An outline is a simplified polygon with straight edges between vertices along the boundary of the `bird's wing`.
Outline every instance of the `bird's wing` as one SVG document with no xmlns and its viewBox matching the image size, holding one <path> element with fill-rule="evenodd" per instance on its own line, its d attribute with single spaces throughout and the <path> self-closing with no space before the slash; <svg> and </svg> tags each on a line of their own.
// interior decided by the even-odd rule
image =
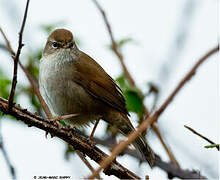
<svg viewBox="0 0 220 180">
<path fill-rule="evenodd" d="M 90 57 L 84 53 L 82 52 L 81 56 L 74 63 L 74 67 L 76 70 L 74 74 L 73 81 L 79 84 L 87 90 L 89 94 L 119 111 L 129 115 L 126 106 L 125 100 L 122 94 L 122 91 L 114 81 L 104 70 L 97 62 Z"/>
</svg>

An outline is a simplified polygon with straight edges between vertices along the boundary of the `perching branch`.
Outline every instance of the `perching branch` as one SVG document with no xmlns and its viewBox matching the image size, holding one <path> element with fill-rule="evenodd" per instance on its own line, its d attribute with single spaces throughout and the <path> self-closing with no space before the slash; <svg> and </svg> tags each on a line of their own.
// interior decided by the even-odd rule
<svg viewBox="0 0 220 180">
<path fill-rule="evenodd" d="M 183 126 L 189 130 L 203 139 L 209 142 L 210 144 L 214 145 L 217 143 L 215 143 L 206 137 L 196 131 L 190 127 L 186 125 Z M 217 149 L 219 152 L 219 146 L 215 146 Z"/>
<path fill-rule="evenodd" d="M 218 51 L 219 50 L 219 46 L 216 46 L 216 47 L 212 49 L 201 58 L 199 60 L 193 67 L 180 82 L 171 94 L 167 99 L 154 114 L 150 116 L 142 122 L 136 131 L 134 131 L 129 135 L 127 140 L 122 142 L 115 147 L 112 151 L 112 152 L 111 156 L 110 156 L 105 159 L 100 163 L 100 167 L 90 176 L 87 178 L 91 179 L 94 179 L 99 174 L 101 170 L 106 168 L 116 157 L 118 155 L 130 144 L 144 131 L 153 123 L 155 122 L 164 111 L 167 107 L 172 101 L 173 99 L 181 89 L 192 77 L 196 72 L 197 68 L 206 60 L 212 55 Z"/>
<path fill-rule="evenodd" d="M 9 99 L 9 106 L 8 108 L 9 112 L 12 108 L 13 104 L 13 100 L 15 92 L 17 81 L 17 70 L 19 58 L 21 51 L 21 50 L 23 46 L 22 39 L 24 28 L 26 21 L 27 15 L 29 4 L 29 0 L 27 0 L 25 11 L 23 19 L 21 28 L 19 34 L 19 38 L 17 51 L 15 55 L 14 57 L 13 55 L 14 63 L 14 70 L 12 83 Z"/>
<path fill-rule="evenodd" d="M 60 129 L 56 123 L 55 122 L 48 119 L 45 119 L 30 112 L 25 109 L 20 108 L 18 104 L 13 106 L 11 111 L 8 111 L 8 101 L 2 98 L 0 98 L 0 109 L 3 113 L 11 115 L 17 119 L 22 121 L 29 126 L 33 126 L 43 130 L 50 133 L 52 136 L 56 136 L 63 140 L 72 146 L 76 150 L 78 150 L 83 153 L 90 157 L 91 159 L 100 164 L 102 160 L 109 156 L 106 154 L 98 148 L 90 141 L 86 138 L 79 135 L 80 133 L 77 132 L 77 129 L 74 129 L 66 127 Z M 113 175 L 121 179 L 140 179 L 140 177 L 139 177 L 124 167 L 116 161 L 112 162 L 111 162 L 104 172 L 107 175 Z"/>
</svg>

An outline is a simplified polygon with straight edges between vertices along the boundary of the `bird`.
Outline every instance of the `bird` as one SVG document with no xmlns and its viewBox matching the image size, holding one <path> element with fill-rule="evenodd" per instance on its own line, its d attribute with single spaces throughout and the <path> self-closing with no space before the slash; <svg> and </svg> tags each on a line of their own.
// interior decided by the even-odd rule
<svg viewBox="0 0 220 180">
<path fill-rule="evenodd" d="M 135 130 L 129 119 L 129 114 L 126 105 L 122 90 L 98 63 L 91 57 L 78 48 L 70 31 L 66 29 L 55 29 L 49 36 L 48 38 L 40 60 L 39 69 L 39 84 L 40 92 L 47 105 L 54 115 L 61 116 L 71 114 L 77 114 L 79 115 L 64 120 L 67 123 L 76 126 L 85 126 L 92 122 L 101 119 L 113 126 L 122 134 L 126 136 Z M 133 143 L 134 146 L 144 160 L 148 162 L 151 167 L 153 166 L 155 157 L 152 150 L 145 139 L 140 134 Z"/>
</svg>

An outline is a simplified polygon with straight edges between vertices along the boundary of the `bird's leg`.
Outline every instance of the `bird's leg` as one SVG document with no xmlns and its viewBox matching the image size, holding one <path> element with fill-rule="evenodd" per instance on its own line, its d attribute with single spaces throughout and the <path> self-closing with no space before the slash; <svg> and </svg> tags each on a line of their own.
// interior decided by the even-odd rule
<svg viewBox="0 0 220 180">
<path fill-rule="evenodd" d="M 93 137 L 96 129 L 100 120 L 99 118 L 98 121 L 97 119 L 94 125 L 93 129 L 88 139 L 93 142 Z M 95 145 L 95 144 L 94 143 L 94 145 Z"/>
</svg>

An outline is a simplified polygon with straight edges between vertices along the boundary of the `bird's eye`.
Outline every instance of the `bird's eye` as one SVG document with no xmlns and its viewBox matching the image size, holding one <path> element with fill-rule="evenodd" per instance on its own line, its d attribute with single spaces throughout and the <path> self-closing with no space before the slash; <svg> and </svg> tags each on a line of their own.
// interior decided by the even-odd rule
<svg viewBox="0 0 220 180">
<path fill-rule="evenodd" d="M 72 48 L 74 44 L 72 41 L 69 45 L 69 48 Z"/>
<path fill-rule="evenodd" d="M 61 45 L 59 43 L 55 42 L 53 42 L 52 45 L 53 48 L 57 48 Z"/>
</svg>

